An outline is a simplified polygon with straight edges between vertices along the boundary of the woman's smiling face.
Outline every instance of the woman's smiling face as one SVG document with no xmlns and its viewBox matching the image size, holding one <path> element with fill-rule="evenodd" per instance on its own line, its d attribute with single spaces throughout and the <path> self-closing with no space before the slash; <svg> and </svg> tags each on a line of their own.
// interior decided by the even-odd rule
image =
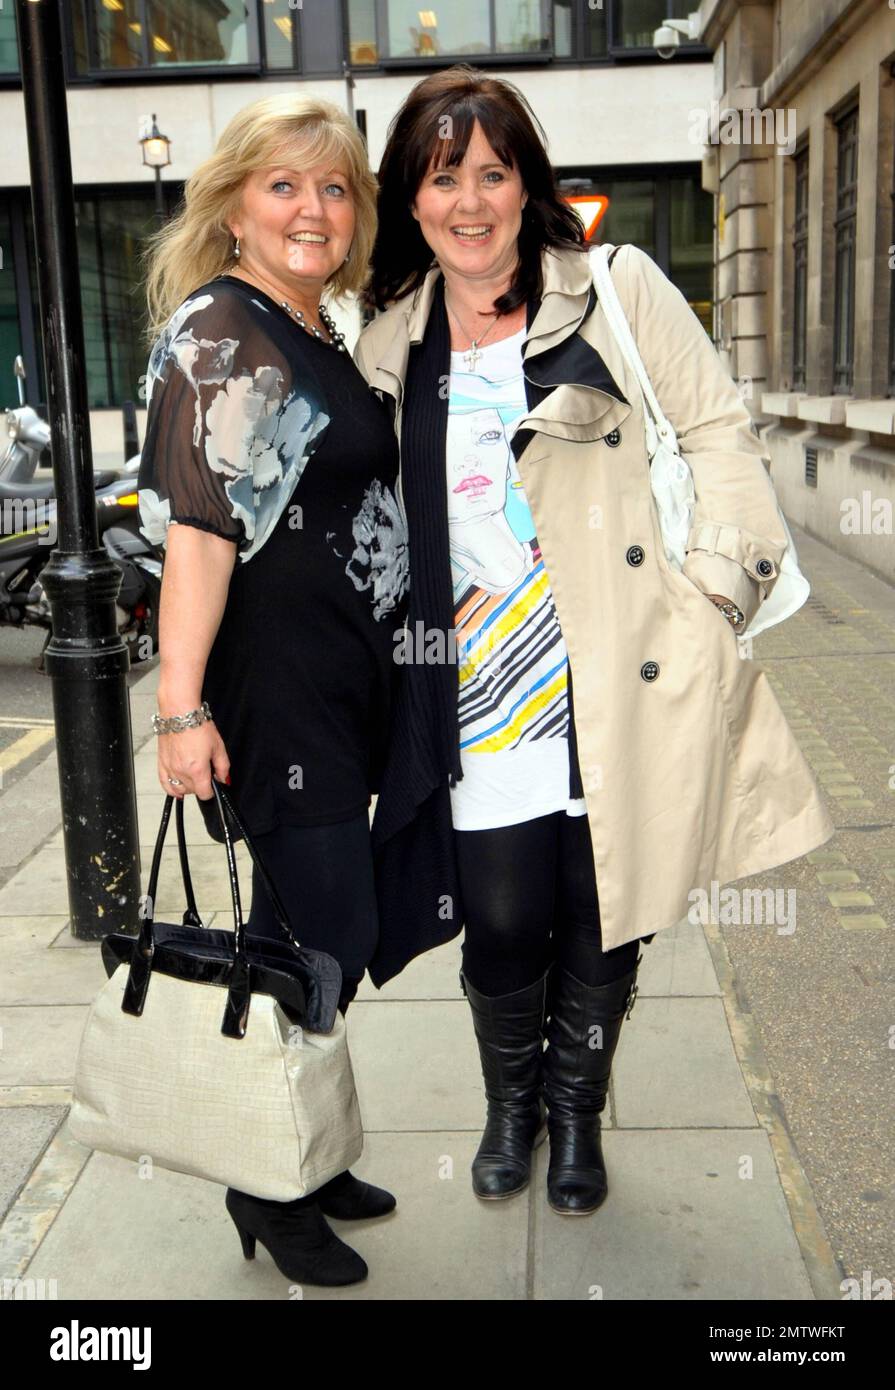
<svg viewBox="0 0 895 1390">
<path fill-rule="evenodd" d="M 338 164 L 321 164 L 313 169 L 299 170 L 286 163 L 255 170 L 243 184 L 240 210 L 232 229 L 244 242 L 241 264 L 246 269 L 256 268 L 279 280 L 304 282 L 313 294 L 343 263 L 352 243 L 356 217 L 354 197 L 348 176 Z"/>
<path fill-rule="evenodd" d="M 410 209 L 442 270 L 475 279 L 489 279 L 510 272 L 517 261 L 517 241 L 527 196 L 518 171 L 503 164 L 488 142 L 480 124 L 476 121 L 461 165 L 435 169 L 431 162 Z"/>
</svg>

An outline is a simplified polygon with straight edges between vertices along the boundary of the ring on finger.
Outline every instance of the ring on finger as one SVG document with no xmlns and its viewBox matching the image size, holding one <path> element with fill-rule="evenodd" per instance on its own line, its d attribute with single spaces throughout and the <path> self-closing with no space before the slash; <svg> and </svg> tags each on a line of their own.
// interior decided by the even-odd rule
<svg viewBox="0 0 895 1390">
<path fill-rule="evenodd" d="M 180 786 L 184 783 L 179 779 L 171 777 L 167 779 L 171 785 Z"/>
</svg>

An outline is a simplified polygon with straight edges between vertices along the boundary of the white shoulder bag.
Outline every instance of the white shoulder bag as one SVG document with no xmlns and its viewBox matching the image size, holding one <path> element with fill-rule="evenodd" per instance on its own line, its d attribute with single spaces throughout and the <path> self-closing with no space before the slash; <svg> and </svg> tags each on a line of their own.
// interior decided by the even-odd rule
<svg viewBox="0 0 895 1390">
<path fill-rule="evenodd" d="M 615 246 L 607 244 L 591 249 L 589 255 L 594 283 L 608 326 L 627 364 L 636 376 L 643 398 L 647 451 L 650 462 L 651 488 L 656 505 L 665 552 L 670 564 L 682 571 L 695 508 L 695 492 L 690 468 L 680 453 L 675 432 L 661 408 L 641 358 L 626 315 L 615 288 L 609 266 L 609 257 Z M 804 604 L 810 592 L 810 585 L 800 570 L 794 542 L 784 516 L 778 505 L 779 517 L 788 542 L 774 586 L 739 638 L 752 637 L 788 618 Z"/>
</svg>

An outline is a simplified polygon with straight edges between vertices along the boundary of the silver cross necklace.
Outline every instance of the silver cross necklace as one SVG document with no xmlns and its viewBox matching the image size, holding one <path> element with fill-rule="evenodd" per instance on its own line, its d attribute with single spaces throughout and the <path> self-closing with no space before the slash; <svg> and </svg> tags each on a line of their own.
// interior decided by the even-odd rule
<svg viewBox="0 0 895 1390">
<path fill-rule="evenodd" d="M 471 339 L 470 347 L 464 351 L 464 357 L 469 371 L 474 371 L 479 358 L 483 355 L 479 349 L 481 344 L 491 331 L 500 315 L 495 314 L 487 330 L 477 339 Z M 471 338 L 471 336 L 460 321 L 455 311 L 448 305 L 448 309 L 465 337 Z"/>
</svg>

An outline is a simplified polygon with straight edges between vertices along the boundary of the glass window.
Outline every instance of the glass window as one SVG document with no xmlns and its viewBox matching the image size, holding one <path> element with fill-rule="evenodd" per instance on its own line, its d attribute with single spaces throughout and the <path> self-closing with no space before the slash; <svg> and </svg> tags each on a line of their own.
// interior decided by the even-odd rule
<svg viewBox="0 0 895 1390">
<path fill-rule="evenodd" d="M 793 327 L 792 382 L 794 389 L 805 389 L 806 376 L 807 320 L 807 263 L 809 219 L 808 214 L 808 150 L 806 147 L 794 160 L 795 202 L 793 251 Z"/>
<path fill-rule="evenodd" d="M 433 58 L 445 55 L 481 55 L 491 52 L 490 17 L 488 5 L 478 0 L 438 0 L 437 8 L 420 8 L 418 0 L 388 0 L 387 7 L 389 54 L 392 58 L 413 57 Z"/>
<path fill-rule="evenodd" d="M 18 405 L 17 384 L 12 368 L 14 359 L 22 350 L 18 311 L 18 300 L 12 253 L 10 220 L 8 207 L 0 204 L 0 268 L 2 272 L 0 276 L 0 410 Z"/>
<path fill-rule="evenodd" d="M 670 179 L 670 260 L 669 277 L 686 298 L 710 335 L 712 331 L 713 197 L 701 188 L 700 181 L 692 177 Z"/>
<path fill-rule="evenodd" d="M 98 62 L 101 69 L 124 69 L 144 66 L 144 42 L 141 0 L 104 0 L 100 4 L 94 1 L 94 17 Z"/>
<path fill-rule="evenodd" d="M 67 12 L 70 21 L 73 46 L 73 57 L 74 69 L 78 74 L 87 75 L 90 66 L 88 42 L 84 9 L 82 3 L 72 3 Z"/>
<path fill-rule="evenodd" d="M 17 73 L 19 69 L 19 60 L 14 6 L 10 5 L 0 8 L 0 73 Z"/>
<path fill-rule="evenodd" d="M 78 253 L 81 283 L 89 405 L 91 409 L 118 407 L 128 398 L 139 406 L 141 378 L 146 370 L 147 350 L 141 336 L 146 319 L 145 292 L 139 256 L 144 238 L 157 227 L 153 192 L 128 196 L 111 193 L 76 200 Z"/>
<path fill-rule="evenodd" d="M 289 5 L 289 0 L 264 0 L 262 7 L 266 61 L 267 70 L 293 70 L 297 67 L 298 10 Z"/>
<path fill-rule="evenodd" d="M 554 33 L 554 52 L 557 57 L 605 57 L 608 50 L 607 23 L 605 3 L 593 7 L 578 0 L 554 0 L 553 11 Z"/>
<path fill-rule="evenodd" d="M 889 355 L 889 382 L 888 393 L 890 397 L 895 395 L 895 275 L 890 274 L 890 332 Z M 892 223 L 892 244 L 895 245 L 895 168 L 893 168 L 893 189 L 891 196 L 893 222 Z"/>
<path fill-rule="evenodd" d="M 599 8 L 592 8 L 588 6 L 584 15 L 584 55 L 590 57 L 603 57 L 607 55 L 608 49 L 608 42 L 606 10 L 602 4 Z"/>
<path fill-rule="evenodd" d="M 548 50 L 550 45 L 550 23 L 549 0 L 495 0 L 496 52 L 528 52 Z"/>
<path fill-rule="evenodd" d="M 712 327 L 713 267 L 713 198 L 701 186 L 700 175 L 667 173 L 652 178 L 604 177 L 588 178 L 578 176 L 560 179 L 559 188 L 563 194 L 604 195 L 610 202 L 592 239 L 593 244 L 634 244 L 654 259 L 686 298 L 708 333 Z"/>
<path fill-rule="evenodd" d="M 0 251 L 2 255 L 0 281 L 0 410 L 18 405 L 18 387 L 13 371 L 14 358 L 19 354 L 29 358 L 21 329 L 22 319 L 29 319 L 36 326 L 40 323 L 32 214 L 29 193 L 12 193 L 0 206 Z M 36 408 L 45 401 L 45 386 L 42 356 L 38 341 L 36 359 L 25 363 L 30 373 L 25 386 L 27 403 Z M 19 295 L 20 267 L 16 264 L 13 249 L 13 218 L 18 222 L 26 250 L 27 265 L 23 273 L 30 300 L 30 307 L 20 305 Z"/>
<path fill-rule="evenodd" d="M 249 46 L 249 10 L 245 0 L 149 0 L 149 20 L 153 63 L 191 65 L 208 63 L 237 65 L 250 63 Z"/>
<path fill-rule="evenodd" d="M 138 68 L 204 65 L 243 65 L 257 62 L 254 25 L 255 0 L 74 0 L 71 8 L 76 71 L 112 71 Z M 288 0 L 275 0 L 274 7 L 290 18 Z M 268 3 L 261 4 L 267 18 Z M 88 61 L 88 47 L 94 57 Z M 270 21 L 275 33 L 275 20 Z"/>
<path fill-rule="evenodd" d="M 554 0 L 553 11 L 554 35 L 554 54 L 559 57 L 572 57 L 574 50 L 574 0 Z"/>
<path fill-rule="evenodd" d="M 614 46 L 618 48 L 653 48 L 653 33 L 667 18 L 686 19 L 690 11 L 697 8 L 693 0 L 615 0 Z M 692 42 L 681 34 L 681 46 Z"/>
<path fill-rule="evenodd" d="M 849 393 L 852 389 L 854 368 L 854 336 L 857 184 L 858 146 L 858 109 L 854 108 L 837 123 L 837 182 L 835 228 L 834 359 L 833 392 Z"/>
<path fill-rule="evenodd" d="M 348 0 L 348 20 L 349 26 L 350 60 L 352 64 L 361 65 L 378 63 L 378 54 L 375 7 L 375 0 Z"/>
<path fill-rule="evenodd" d="M 598 243 L 609 242 L 616 245 L 631 242 L 655 257 L 655 181 L 651 179 L 638 180 L 618 179 L 600 180 L 593 185 L 593 191 L 608 196 L 609 205 L 594 236 Z"/>
</svg>

